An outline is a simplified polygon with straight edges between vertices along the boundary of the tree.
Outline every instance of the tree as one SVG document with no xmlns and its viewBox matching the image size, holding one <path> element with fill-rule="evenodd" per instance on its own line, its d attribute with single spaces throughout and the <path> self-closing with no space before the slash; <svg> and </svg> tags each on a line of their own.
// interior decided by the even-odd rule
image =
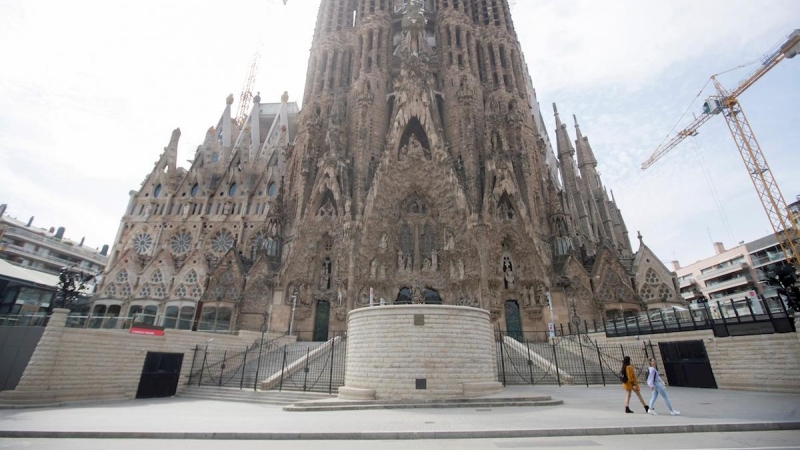
<svg viewBox="0 0 800 450">
<path fill-rule="evenodd" d="M 95 278 L 96 275 L 77 270 L 73 267 L 65 267 L 60 270 L 58 288 L 52 307 L 55 308 L 63 308 L 72 309 L 79 300 L 86 297 L 84 291 L 87 283 Z"/>
</svg>

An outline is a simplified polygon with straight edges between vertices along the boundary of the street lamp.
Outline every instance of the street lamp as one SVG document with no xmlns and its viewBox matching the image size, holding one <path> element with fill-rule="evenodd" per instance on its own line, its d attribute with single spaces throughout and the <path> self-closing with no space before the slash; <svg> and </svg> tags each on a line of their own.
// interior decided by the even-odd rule
<svg viewBox="0 0 800 450">
<path fill-rule="evenodd" d="M 297 295 L 298 295 L 296 291 L 291 295 L 292 301 L 292 306 L 290 322 L 289 333 L 287 334 L 292 335 L 293 331 L 293 323 L 295 314 Z"/>
</svg>

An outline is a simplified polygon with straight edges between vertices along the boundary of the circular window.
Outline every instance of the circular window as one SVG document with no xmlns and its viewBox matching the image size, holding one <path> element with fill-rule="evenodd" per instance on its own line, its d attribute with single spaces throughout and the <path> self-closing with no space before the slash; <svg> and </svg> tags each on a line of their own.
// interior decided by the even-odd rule
<svg viewBox="0 0 800 450">
<path fill-rule="evenodd" d="M 268 195 L 271 197 L 275 196 L 276 192 L 276 186 L 274 182 L 271 182 L 268 186 Z"/>
<path fill-rule="evenodd" d="M 192 187 L 190 192 L 192 197 L 196 197 L 198 193 L 199 189 L 199 186 L 196 182 Z"/>
<path fill-rule="evenodd" d="M 186 283 L 191 284 L 197 282 L 198 278 L 198 277 L 197 273 L 193 270 L 186 275 L 185 280 Z"/>
<path fill-rule="evenodd" d="M 234 239 L 231 233 L 227 231 L 220 231 L 214 235 L 211 241 L 211 247 L 213 252 L 220 253 L 224 253 L 228 251 L 233 245 Z"/>
<path fill-rule="evenodd" d="M 133 240 L 132 245 L 134 249 L 138 254 L 142 254 L 147 252 L 151 248 L 153 244 L 153 238 L 147 233 L 141 233 L 134 236 Z"/>
<path fill-rule="evenodd" d="M 175 294 L 175 296 L 178 298 L 185 298 L 187 293 L 185 286 L 181 285 L 176 289 Z"/>
<path fill-rule="evenodd" d="M 188 252 L 191 247 L 192 239 L 188 232 L 183 231 L 179 233 L 172 237 L 171 242 L 170 242 L 173 253 L 178 254 L 182 254 Z"/>
<path fill-rule="evenodd" d="M 236 193 L 237 189 L 237 185 L 236 183 L 232 183 L 229 188 L 229 189 L 228 193 L 230 197 L 233 197 Z"/>
<path fill-rule="evenodd" d="M 160 194 L 162 189 L 162 185 L 160 184 L 158 184 L 155 188 L 153 192 L 153 196 L 154 198 L 158 198 Z"/>
</svg>

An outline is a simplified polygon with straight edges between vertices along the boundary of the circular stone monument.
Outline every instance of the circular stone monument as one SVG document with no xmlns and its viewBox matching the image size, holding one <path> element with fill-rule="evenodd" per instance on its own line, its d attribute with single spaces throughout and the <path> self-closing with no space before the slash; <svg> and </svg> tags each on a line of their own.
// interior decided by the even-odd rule
<svg viewBox="0 0 800 450">
<path fill-rule="evenodd" d="M 471 307 L 440 305 L 399 305 L 366 307 L 350 311 L 348 315 L 348 335 L 345 386 L 339 388 L 339 398 L 347 400 L 428 400 L 476 397 L 500 392 L 503 386 L 497 381 L 496 348 L 488 311 Z"/>
</svg>

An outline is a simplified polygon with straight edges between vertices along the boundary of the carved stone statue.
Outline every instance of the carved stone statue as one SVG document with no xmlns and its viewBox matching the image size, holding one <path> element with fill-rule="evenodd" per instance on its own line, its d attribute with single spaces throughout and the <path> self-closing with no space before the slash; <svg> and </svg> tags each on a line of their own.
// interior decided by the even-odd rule
<svg viewBox="0 0 800 450">
<path fill-rule="evenodd" d="M 423 271 L 430 271 L 431 269 L 431 262 L 430 258 L 426 257 L 423 259 L 422 270 Z"/>
<path fill-rule="evenodd" d="M 420 285 L 415 283 L 412 287 L 412 303 L 416 304 L 420 304 L 424 302 L 424 300 L 421 287 L 419 286 Z"/>
<path fill-rule="evenodd" d="M 182 212 L 182 217 L 184 220 L 188 218 L 190 207 L 191 209 L 192 203 L 186 203 L 188 204 L 184 205 Z"/>
<path fill-rule="evenodd" d="M 398 250 L 398 258 L 397 260 L 398 270 L 405 270 L 405 259 L 404 254 L 402 250 Z"/>
<path fill-rule="evenodd" d="M 377 275 L 377 264 L 376 260 L 373 259 L 370 264 L 370 277 L 371 279 L 375 279 Z"/>
<path fill-rule="evenodd" d="M 378 247 L 381 253 L 385 252 L 385 249 L 386 251 L 388 245 L 387 242 L 387 238 L 386 234 L 383 234 L 382 236 Z"/>
<path fill-rule="evenodd" d="M 226 202 L 223 206 L 223 215 L 229 215 L 231 210 L 231 206 L 230 203 Z"/>
<path fill-rule="evenodd" d="M 328 289 L 330 276 L 329 271 L 329 262 L 323 262 L 323 265 L 320 271 L 319 289 Z"/>
<path fill-rule="evenodd" d="M 465 269 L 464 265 L 463 260 L 459 260 L 458 263 L 459 279 L 462 279 L 462 281 L 465 277 Z"/>
<path fill-rule="evenodd" d="M 450 232 L 446 232 L 445 244 L 444 245 L 444 250 L 449 251 L 455 250 L 454 249 L 454 237 L 452 233 Z"/>
<path fill-rule="evenodd" d="M 404 258 L 405 260 L 405 269 L 409 271 L 413 270 L 413 261 L 412 256 L 410 253 L 406 253 Z"/>
<path fill-rule="evenodd" d="M 431 266 L 432 270 L 437 271 L 438 269 L 438 253 L 436 249 L 434 248 L 431 253 Z"/>
<path fill-rule="evenodd" d="M 150 217 L 152 210 L 152 206 L 151 204 L 147 204 L 144 211 L 144 218 L 147 219 Z"/>
</svg>

